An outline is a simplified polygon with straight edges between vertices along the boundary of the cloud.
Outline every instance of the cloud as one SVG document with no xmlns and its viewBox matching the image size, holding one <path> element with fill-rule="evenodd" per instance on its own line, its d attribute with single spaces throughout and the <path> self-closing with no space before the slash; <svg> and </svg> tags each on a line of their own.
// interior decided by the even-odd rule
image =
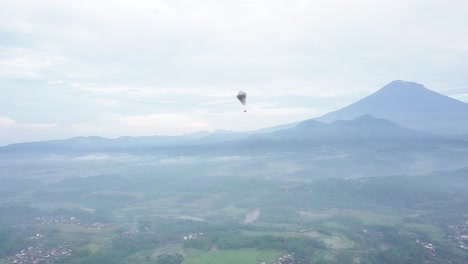
<svg viewBox="0 0 468 264">
<path fill-rule="evenodd" d="M 8 128 L 13 126 L 17 123 L 15 121 L 10 118 L 6 117 L 1 117 L 0 115 L 0 127 L 4 128 Z"/>
<path fill-rule="evenodd" d="M 287 83 L 300 80 L 310 84 L 319 80 L 327 84 L 340 79 L 348 83 L 347 90 L 354 90 L 359 80 L 372 79 L 360 82 L 373 84 L 399 79 L 408 79 L 425 83 L 428 73 L 453 68 L 453 62 L 462 52 L 466 57 L 468 36 L 460 31 L 460 25 L 467 20 L 462 11 L 467 9 L 467 4 L 459 1 L 452 5 L 441 4 L 436 1 L 388 1 L 376 3 L 372 1 L 290 1 L 287 6 L 281 1 L 210 1 L 196 2 L 184 0 L 158 1 L 101 1 L 97 3 L 91 1 L 69 2 L 46 0 L 40 2 L 34 1 L 7 1 L 1 14 L 4 18 L 0 25 L 11 39 L 12 49 L 21 44 L 31 50 L 55 59 L 49 70 L 71 80 L 82 79 L 97 82 L 99 86 L 129 83 L 142 86 L 148 91 L 155 84 L 159 87 L 166 84 L 170 90 L 175 86 L 191 87 L 185 90 L 195 90 L 204 85 L 263 85 L 283 81 Z M 424 65 L 428 70 L 422 70 L 414 64 Z M 460 63 L 457 68 L 463 69 L 466 63 Z M 13 53 L 10 59 L 15 60 Z"/>
<path fill-rule="evenodd" d="M 108 154 L 104 153 L 95 153 L 97 154 L 92 154 L 88 155 L 80 156 L 72 158 L 69 160 L 76 161 L 95 161 L 108 160 L 112 157 Z"/>
<path fill-rule="evenodd" d="M 50 139 L 50 135 L 51 136 L 59 137 L 60 133 L 48 133 L 50 132 L 59 129 L 59 125 L 52 123 L 22 123 L 5 116 L 0 116 L 0 146 L 3 145 L 15 142 L 43 140 Z"/>
<path fill-rule="evenodd" d="M 185 131 L 194 131 L 212 129 L 211 125 L 196 119 L 188 115 L 181 114 L 165 113 L 159 114 L 144 115 L 122 116 L 117 116 L 116 119 L 118 123 L 132 128 L 132 130 L 145 130 L 145 132 L 152 130 L 156 133 L 159 134 L 163 131 L 163 133 L 182 133 Z"/>
<path fill-rule="evenodd" d="M 10 79 L 8 78 L 29 79 L 40 79 L 44 78 L 43 72 L 52 65 L 51 60 L 47 58 L 47 55 L 34 52 L 34 51 L 18 48 L 14 48 L 10 50 L 6 50 L 0 46 L 0 77 Z"/>
<path fill-rule="evenodd" d="M 166 135 L 181 134 L 203 130 L 213 130 L 214 126 L 206 121 L 199 119 L 195 116 L 185 113 L 178 114 L 170 113 L 158 113 L 160 114 L 134 115 L 110 114 L 104 118 L 96 122 L 89 122 L 70 125 L 67 129 L 77 135 L 85 135 L 89 136 L 94 135 L 101 135 L 107 137 L 119 137 L 124 135 L 135 136 L 158 135 Z"/>
<path fill-rule="evenodd" d="M 7 129 L 13 128 L 17 127 L 23 129 L 48 129 L 52 128 L 57 127 L 57 124 L 50 124 L 30 123 L 20 123 L 8 117 L 0 116 L 0 128 Z"/>
<path fill-rule="evenodd" d="M 462 94 L 457 94 L 453 96 L 456 99 L 460 100 L 464 102 L 468 102 L 468 93 L 460 93 Z"/>
<path fill-rule="evenodd" d="M 194 116 L 189 114 L 182 114 L 165 113 L 161 114 L 139 115 L 127 115 L 111 114 L 103 118 L 96 121 L 92 120 L 88 122 L 72 124 L 67 125 L 63 124 L 20 123 L 8 117 L 0 117 L 0 133 L 2 136 L 0 142 L 0 146 L 12 142 L 20 142 L 42 140 L 55 138 L 58 139 L 80 136 L 90 136 L 99 135 L 107 137 L 119 137 L 125 135 L 135 136 L 154 135 L 162 135 L 181 134 L 203 130 L 212 130 L 216 128 L 213 125 Z"/>
<path fill-rule="evenodd" d="M 246 130 L 311 118 L 347 105 L 371 93 L 395 79 L 402 79 L 419 82 L 430 88 L 466 101 L 468 77 L 468 33 L 464 27 L 468 22 L 466 1 L 454 1 L 450 4 L 434 0 L 357 1 L 325 0 L 291 0 L 287 5 L 281 0 L 240 1 L 143 0 L 62 1 L 58 0 L 3 0 L 0 14 L 0 115 L 12 118 L 0 120 L 3 129 L 8 123 L 17 130 L 24 131 L 16 136 L 11 132 L 9 142 L 35 138 L 40 139 L 82 134 L 109 136 L 189 132 L 195 129 L 218 129 Z M 249 115 L 244 115 L 235 95 L 239 89 L 248 91 Z M 45 132 L 25 135 L 32 129 Z M 23 120 L 12 125 L 10 120 Z M 35 128 L 23 126 L 37 124 Z M 453 94 L 452 89 L 462 89 Z"/>
</svg>

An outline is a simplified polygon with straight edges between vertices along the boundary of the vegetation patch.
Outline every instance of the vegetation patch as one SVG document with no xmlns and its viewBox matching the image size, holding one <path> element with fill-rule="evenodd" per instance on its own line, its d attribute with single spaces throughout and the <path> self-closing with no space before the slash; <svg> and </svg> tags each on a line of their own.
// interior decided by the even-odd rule
<svg viewBox="0 0 468 264">
<path fill-rule="evenodd" d="M 186 264 L 221 264 L 219 263 L 228 264 L 257 264 L 261 261 L 265 261 L 270 264 L 277 260 L 284 252 L 277 250 L 266 250 L 244 249 L 240 249 L 238 250 L 221 250 L 205 252 L 201 251 L 195 251 L 191 252 L 189 256 L 181 263 Z"/>
</svg>

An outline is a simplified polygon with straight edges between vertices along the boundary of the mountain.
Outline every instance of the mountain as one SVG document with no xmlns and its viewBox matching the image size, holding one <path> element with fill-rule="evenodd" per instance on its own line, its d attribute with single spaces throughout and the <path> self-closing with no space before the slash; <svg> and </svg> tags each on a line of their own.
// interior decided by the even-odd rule
<svg viewBox="0 0 468 264">
<path fill-rule="evenodd" d="M 379 119 L 369 115 L 365 115 L 352 120 L 341 120 L 328 124 L 311 119 L 298 123 L 284 125 L 255 131 L 243 132 L 236 132 L 224 130 L 220 130 L 207 134 L 201 133 L 178 136 L 158 136 L 124 137 L 113 139 L 98 137 L 79 137 L 63 140 L 56 140 L 13 144 L 0 148 L 0 154 L 45 153 L 77 154 L 107 152 L 153 152 L 170 150 L 175 152 L 184 149 L 220 152 L 227 151 L 236 151 L 240 149 L 261 151 L 266 148 L 274 152 L 281 151 L 285 148 L 292 149 L 300 149 L 304 146 L 327 144 L 340 144 L 344 142 L 353 144 L 371 141 L 390 141 L 428 139 L 428 135 L 407 129 L 385 119 Z M 279 149 L 274 149 L 279 146 Z"/>
<path fill-rule="evenodd" d="M 93 175 L 96 167 L 102 168 L 109 172 L 125 170 L 142 166 L 150 166 L 152 171 L 160 171 L 184 174 L 194 172 L 215 176 L 224 175 L 266 175 L 273 177 L 297 177 L 306 179 L 334 177 L 358 177 L 379 176 L 395 174 L 413 174 L 446 169 L 456 169 L 465 166 L 468 159 L 468 141 L 452 139 L 448 140 L 441 136 L 435 136 L 419 131 L 410 130 L 390 121 L 368 115 L 364 115 L 352 120 L 340 120 L 327 124 L 311 119 L 300 123 L 290 128 L 267 133 L 241 134 L 229 131 L 220 131 L 210 134 L 209 139 L 203 142 L 203 138 L 193 139 L 193 135 L 174 137 L 125 137 L 114 139 L 109 139 L 98 137 L 80 137 L 71 139 L 17 144 L 0 147 L 0 174 L 21 176 L 33 171 L 38 166 L 43 166 L 45 175 L 55 174 L 59 176 L 67 168 L 84 168 L 89 175 Z M 214 136 L 220 136 L 215 141 Z"/>
<path fill-rule="evenodd" d="M 395 81 L 373 94 L 347 107 L 319 118 L 254 131 L 240 132 L 221 130 L 210 133 L 204 132 L 171 137 L 167 136 L 127 137 L 112 139 L 97 137 L 81 137 L 63 140 L 16 144 L 0 147 L 0 174 L 3 164 L 16 164 L 23 167 L 21 160 L 28 159 L 39 162 L 58 156 L 75 166 L 75 160 L 100 160 L 103 166 L 108 162 L 132 162 L 136 160 L 156 166 L 167 166 L 173 169 L 202 170 L 206 173 L 215 175 L 238 174 L 264 174 L 281 176 L 286 173 L 295 177 L 330 177 L 380 175 L 427 172 L 440 169 L 454 169 L 466 166 L 468 158 L 468 141 L 460 139 L 448 139 L 443 135 L 434 136 L 431 132 L 440 132 L 463 133 L 468 115 L 467 104 L 431 91 L 418 84 L 399 81 Z M 209 169 L 216 164 L 218 169 L 213 171 Z M 436 130 L 442 127 L 448 130 Z"/>
<path fill-rule="evenodd" d="M 367 115 L 363 115 L 352 120 L 339 120 L 328 124 L 311 119 L 300 123 L 295 127 L 269 133 L 253 135 L 245 139 L 202 146 L 203 151 L 196 150 L 191 153 L 202 153 L 209 156 L 214 155 L 229 157 L 248 157 L 244 163 L 237 161 L 225 165 L 240 174 L 263 174 L 283 176 L 288 172 L 293 177 L 309 178 L 344 177 L 356 177 L 407 174 L 414 174 L 443 169 L 454 169 L 464 167 L 468 158 L 468 142 L 460 139 L 448 139 L 444 136 L 408 129 L 388 120 Z"/>
<path fill-rule="evenodd" d="M 114 139 L 105 138 L 96 136 L 92 136 L 90 137 L 78 137 L 61 140 L 55 140 L 32 142 L 18 143 L 0 147 L 0 154 L 5 153 L 63 153 L 86 153 L 112 151 L 121 151 L 133 149 L 149 149 L 158 146 L 170 146 L 186 144 L 193 141 L 190 137 L 180 136 L 148 136 L 134 137 L 126 136 Z"/>
<path fill-rule="evenodd" d="M 350 120 L 363 115 L 370 115 L 392 121 L 404 127 L 412 129 L 447 135 L 468 135 L 468 104 L 430 90 L 417 83 L 398 80 L 390 83 L 374 93 L 348 106 L 315 119 L 318 121 L 329 123 L 339 120 Z"/>
<path fill-rule="evenodd" d="M 146 151 L 157 148 L 171 148 L 185 146 L 193 146 L 211 144 L 241 140 L 256 134 L 263 134 L 294 127 L 299 123 L 291 123 L 252 131 L 240 132 L 219 129 L 213 132 L 202 131 L 186 134 L 179 136 L 139 136 L 135 137 L 129 136 L 125 136 L 113 139 L 105 138 L 97 136 L 83 137 L 78 137 L 61 140 L 53 140 L 34 142 L 17 143 L 4 146 L 0 146 L 0 154 L 5 153 L 9 154 L 14 153 L 77 153 L 100 152 L 120 152 L 136 150 L 141 151 Z"/>
<path fill-rule="evenodd" d="M 254 135 L 249 139 L 266 139 L 278 141 L 292 139 L 300 141 L 317 142 L 317 143 L 344 142 L 383 141 L 412 140 L 434 140 L 439 139 L 439 137 L 423 132 L 408 129 L 388 120 L 380 118 L 376 118 L 370 115 L 364 115 L 352 120 L 338 120 L 328 124 L 317 121 L 313 119 L 304 121 L 300 123 L 295 127 L 265 134 Z"/>
</svg>

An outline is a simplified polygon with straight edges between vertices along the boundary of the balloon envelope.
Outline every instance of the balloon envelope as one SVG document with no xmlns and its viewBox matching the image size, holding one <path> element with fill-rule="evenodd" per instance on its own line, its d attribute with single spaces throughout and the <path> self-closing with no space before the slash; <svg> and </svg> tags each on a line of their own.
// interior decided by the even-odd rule
<svg viewBox="0 0 468 264">
<path fill-rule="evenodd" d="M 246 92 L 242 91 L 239 91 L 236 97 L 237 97 L 237 99 L 243 104 L 241 105 L 246 105 L 246 96 L 247 96 Z"/>
</svg>

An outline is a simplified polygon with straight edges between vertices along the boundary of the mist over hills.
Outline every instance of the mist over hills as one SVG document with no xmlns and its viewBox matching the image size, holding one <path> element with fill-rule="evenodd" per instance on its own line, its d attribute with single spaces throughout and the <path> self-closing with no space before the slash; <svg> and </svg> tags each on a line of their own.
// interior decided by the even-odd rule
<svg viewBox="0 0 468 264">
<path fill-rule="evenodd" d="M 304 139 L 320 142 L 324 140 L 328 142 L 340 142 L 357 140 L 361 141 L 373 140 L 371 141 L 388 140 L 414 140 L 429 139 L 434 140 L 441 137 L 418 131 L 410 130 L 388 120 L 374 117 L 370 115 L 363 115 L 351 120 L 338 120 L 328 124 L 319 122 L 313 119 L 301 122 L 294 128 L 274 132 L 269 134 L 259 135 L 258 138 L 267 138 L 280 140 L 289 138 Z"/>
<path fill-rule="evenodd" d="M 98 136 L 82 137 L 78 137 L 62 140 L 53 140 L 34 142 L 28 142 L 11 144 L 6 146 L 0 147 L 0 153 L 11 153 L 42 152 L 46 153 L 50 152 L 71 151 L 89 152 L 102 151 L 111 151 L 136 150 L 141 149 L 146 150 L 154 148 L 200 145 L 209 145 L 218 143 L 245 139 L 253 135 L 258 135 L 267 134 L 284 129 L 294 128 L 299 123 L 291 123 L 252 131 L 240 132 L 225 130 L 217 130 L 213 132 L 201 131 L 178 136 L 139 136 L 137 137 L 127 136 L 111 139 Z"/>
<path fill-rule="evenodd" d="M 65 147 L 79 149 L 119 149 L 138 148 L 150 146 L 169 146 L 210 144 L 228 141 L 243 140 L 250 137 L 272 139 L 278 140 L 282 137 L 292 137 L 307 138 L 307 134 L 310 134 L 309 138 L 320 138 L 321 133 L 329 138 L 336 137 L 336 141 L 345 138 L 359 138 L 365 135 L 376 137 L 387 138 L 412 134 L 416 139 L 422 135 L 435 134 L 447 136 L 468 136 L 468 104 L 432 91 L 417 83 L 397 80 L 390 83 L 374 93 L 348 106 L 313 119 L 251 131 L 239 132 L 224 130 L 218 130 L 213 132 L 201 131 L 180 136 L 147 136 L 135 137 L 125 136 L 114 139 L 108 139 L 100 137 L 80 137 L 64 140 L 55 140 L 40 142 L 22 143 L 1 147 L 0 150 L 35 150 Z M 417 136 L 415 130 L 423 133 Z M 372 126 L 373 133 L 369 131 Z M 356 122 L 346 122 L 352 120 Z"/>
<path fill-rule="evenodd" d="M 428 102 L 446 113 L 454 110 L 459 115 L 450 122 L 462 122 L 464 104 L 411 84 L 395 82 L 380 91 L 356 103 L 362 114 L 351 106 L 330 114 L 328 123 L 313 119 L 253 131 L 239 132 L 220 130 L 211 133 L 204 131 L 178 136 L 123 137 L 111 139 L 96 136 L 16 144 L 0 147 L 0 223 L 11 228 L 12 233 L 0 232 L 0 260 L 30 263 L 51 255 L 43 246 L 69 245 L 62 263 L 160 263 L 159 252 L 166 252 L 165 257 L 178 256 L 178 264 L 202 254 L 213 255 L 213 247 L 218 252 L 235 251 L 239 257 L 256 252 L 251 261 L 236 261 L 228 263 L 257 263 L 265 254 L 265 245 L 280 250 L 271 263 L 287 250 L 309 252 L 302 260 L 287 263 L 315 263 L 321 259 L 329 263 L 351 263 L 357 259 L 363 263 L 380 263 L 391 255 L 394 263 L 427 263 L 431 260 L 468 260 L 465 239 L 467 209 L 468 137 L 440 133 L 430 128 L 421 129 Z M 406 120 L 413 120 L 415 129 L 376 115 L 385 112 L 391 117 L 404 118 L 405 110 L 391 111 L 397 104 L 408 110 Z M 312 248 L 297 244 L 298 239 L 310 239 L 321 248 L 313 253 Z M 195 263 L 227 263 L 222 259 Z M 199 234 L 195 239 L 185 239 L 186 234 Z M 348 118 L 332 120 L 333 115 L 339 114 Z M 434 115 L 434 122 L 443 121 L 441 116 Z M 420 262 L 410 260 L 405 256 L 415 256 Z M 16 243 L 17 236 L 28 243 Z M 277 246 L 272 241 L 288 242 Z M 89 251 L 89 247 L 97 248 L 96 252 Z M 427 255 L 429 244 L 433 250 Z M 423 98 L 418 104 L 411 102 Z"/>
<path fill-rule="evenodd" d="M 196 135 L 170 136 L 122 137 L 114 139 L 109 139 L 101 137 L 79 137 L 63 140 L 58 140 L 13 144 L 0 148 L 0 153 L 25 153 L 29 152 L 40 153 L 83 152 L 95 152 L 136 151 L 141 150 L 148 151 L 169 148 L 173 149 L 200 148 L 204 150 L 215 149 L 220 150 L 227 148 L 237 151 L 241 149 L 255 151 L 251 145 L 262 141 L 264 145 L 281 145 L 286 146 L 294 141 L 300 143 L 291 145 L 292 150 L 310 145 L 339 144 L 346 142 L 353 144 L 358 142 L 379 141 L 414 140 L 440 140 L 444 138 L 422 132 L 410 130 L 388 120 L 376 118 L 370 115 L 364 115 L 352 120 L 340 120 L 327 124 L 312 119 L 295 124 L 291 124 L 249 132 L 216 131 L 202 136 Z"/>
<path fill-rule="evenodd" d="M 150 166 L 165 166 L 172 171 L 199 171 L 208 175 L 231 175 L 239 173 L 249 175 L 275 175 L 283 177 L 354 177 L 423 173 L 438 170 L 448 170 L 466 167 L 468 159 L 468 140 L 464 137 L 451 137 L 445 132 L 463 134 L 466 122 L 465 118 L 466 104 L 431 91 L 418 84 L 399 81 L 394 81 L 375 93 L 347 107 L 318 118 L 254 131 L 238 132 L 221 130 L 210 133 L 201 132 L 178 136 L 123 137 L 114 139 L 98 137 L 79 137 L 70 139 L 16 144 L 0 147 L 0 159 L 14 160 L 30 159 L 37 161 L 59 159 L 64 162 L 96 162 L 97 166 L 107 166 L 106 162 L 119 162 L 124 169 L 131 161 L 132 166 L 143 163 Z"/>
<path fill-rule="evenodd" d="M 30 167 L 43 166 L 54 172 L 54 167 L 89 167 L 91 176 L 97 171 L 115 172 L 137 167 L 141 170 L 155 170 L 178 175 L 191 174 L 210 176 L 242 176 L 311 179 L 335 177 L 348 178 L 426 173 L 437 170 L 451 170 L 466 167 L 468 156 L 468 141 L 450 139 L 404 128 L 392 122 L 367 115 L 352 120 L 338 121 L 328 124 L 312 120 L 305 121 L 292 128 L 261 134 L 250 135 L 240 139 L 232 139 L 227 132 L 224 141 L 208 143 L 196 139 L 184 138 L 179 141 L 161 143 L 162 138 L 131 138 L 109 139 L 94 137 L 45 142 L 16 144 L 0 148 L 0 163 L 7 164 L 0 172 L 11 175 L 25 171 L 24 164 L 30 162 L 37 164 Z M 60 176 L 64 174 L 60 168 Z"/>
<path fill-rule="evenodd" d="M 407 128 L 445 135 L 468 135 L 468 104 L 430 90 L 418 83 L 397 80 L 390 83 L 374 93 L 348 106 L 333 112 L 324 115 L 315 119 L 319 121 L 329 123 L 338 120 L 349 120 L 364 115 L 371 115 L 375 117 L 387 119 Z"/>
</svg>

